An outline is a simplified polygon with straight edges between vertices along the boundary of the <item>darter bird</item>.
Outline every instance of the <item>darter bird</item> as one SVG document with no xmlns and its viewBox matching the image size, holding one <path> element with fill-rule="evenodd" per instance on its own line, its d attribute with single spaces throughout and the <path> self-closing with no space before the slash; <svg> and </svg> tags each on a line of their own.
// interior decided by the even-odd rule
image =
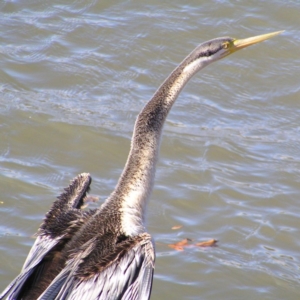
<svg viewBox="0 0 300 300">
<path fill-rule="evenodd" d="M 21 272 L 5 290 L 1 295 L 0 299 L 41 299 L 46 300 L 55 299 L 82 300 L 149 299 L 151 293 L 155 259 L 154 243 L 150 235 L 145 228 L 145 215 L 146 205 L 152 191 L 156 165 L 158 157 L 162 130 L 167 116 L 179 94 L 185 85 L 194 74 L 208 65 L 241 49 L 278 35 L 281 31 L 243 39 L 236 39 L 229 37 L 218 38 L 202 43 L 183 60 L 167 78 L 139 114 L 135 123 L 129 155 L 124 169 L 114 190 L 105 202 L 97 209 L 87 211 L 81 210 L 85 198 L 90 189 L 91 179 L 90 174 L 84 173 L 78 175 L 52 205 L 37 233 L 37 238 L 28 255 Z"/>
</svg>

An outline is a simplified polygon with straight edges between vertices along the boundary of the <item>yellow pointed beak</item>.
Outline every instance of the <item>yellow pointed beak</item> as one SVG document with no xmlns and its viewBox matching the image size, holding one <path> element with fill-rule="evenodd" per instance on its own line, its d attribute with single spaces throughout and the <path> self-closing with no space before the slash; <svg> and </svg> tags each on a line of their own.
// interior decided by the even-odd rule
<svg viewBox="0 0 300 300">
<path fill-rule="evenodd" d="M 280 34 L 285 31 L 279 31 L 271 33 L 256 36 L 248 38 L 242 39 L 237 39 L 233 41 L 233 44 L 231 48 L 232 52 L 234 52 L 241 49 L 258 43 L 271 38 Z"/>
</svg>

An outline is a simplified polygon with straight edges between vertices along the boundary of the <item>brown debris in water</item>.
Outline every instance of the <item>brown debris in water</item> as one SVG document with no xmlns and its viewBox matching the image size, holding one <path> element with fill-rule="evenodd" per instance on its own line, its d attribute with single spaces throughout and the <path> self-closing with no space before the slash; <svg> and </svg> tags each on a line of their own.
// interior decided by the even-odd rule
<svg viewBox="0 0 300 300">
<path fill-rule="evenodd" d="M 193 244 L 190 243 L 194 240 L 192 240 L 187 238 L 176 243 L 167 245 L 169 246 L 169 247 L 178 251 L 183 251 L 184 249 L 184 247 L 196 247 L 194 246 L 201 247 L 212 247 L 216 246 L 217 240 L 213 239 L 212 239 L 205 241 Z"/>
<path fill-rule="evenodd" d="M 176 225 L 171 228 L 173 230 L 177 230 L 183 227 L 183 225 Z"/>
</svg>

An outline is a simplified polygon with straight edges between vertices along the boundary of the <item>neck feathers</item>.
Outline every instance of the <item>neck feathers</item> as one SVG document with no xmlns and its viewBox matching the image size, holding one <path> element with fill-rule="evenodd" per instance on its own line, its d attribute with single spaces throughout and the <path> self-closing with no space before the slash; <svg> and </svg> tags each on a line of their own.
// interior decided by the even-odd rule
<svg viewBox="0 0 300 300">
<path fill-rule="evenodd" d="M 189 57 L 178 66 L 164 82 L 139 114 L 135 124 L 130 151 L 126 164 L 118 183 L 114 191 L 107 201 L 107 203 L 116 201 L 119 202 L 121 217 L 121 227 L 126 235 L 135 235 L 145 231 L 144 224 L 144 215 L 148 199 L 152 190 L 159 151 L 161 134 L 165 120 L 173 104 L 186 83 L 200 68 L 189 67 Z"/>
</svg>

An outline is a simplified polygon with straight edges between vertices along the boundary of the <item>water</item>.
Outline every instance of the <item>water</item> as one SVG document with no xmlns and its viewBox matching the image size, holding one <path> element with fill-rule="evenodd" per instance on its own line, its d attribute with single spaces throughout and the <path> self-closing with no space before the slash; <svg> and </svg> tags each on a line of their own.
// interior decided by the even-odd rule
<svg viewBox="0 0 300 300">
<path fill-rule="evenodd" d="M 241 38 L 284 29 L 285 33 L 268 41 L 237 53 L 205 69 L 187 85 L 170 114 L 165 127 L 154 191 L 148 209 L 148 230 L 156 240 L 157 257 L 152 299 L 299 299 L 300 235 L 299 228 L 300 160 L 299 47 L 300 37 L 298 33 L 300 5 L 297 1 L 219 1 L 203 3 L 192 1 L 186 4 L 176 0 L 167 5 L 157 1 L 150 4 L 132 1 L 103 3 L 94 1 L 54 1 L 2 1 L 0 5 L 0 86 L 1 90 L 0 111 L 0 219 L 0 291 L 18 274 L 34 240 L 33 235 L 54 199 L 77 173 L 90 172 L 93 178 L 92 194 L 99 195 L 101 204 L 114 188 L 127 157 L 133 125 L 139 111 L 169 73 L 197 44 L 215 37 L 227 35 Z M 214 248 L 189 248 L 180 253 L 166 246 L 188 237 L 196 241 L 214 238 L 219 240 L 219 246 Z M 179 230 L 171 230 L 174 225 L 183 225 Z"/>
</svg>

